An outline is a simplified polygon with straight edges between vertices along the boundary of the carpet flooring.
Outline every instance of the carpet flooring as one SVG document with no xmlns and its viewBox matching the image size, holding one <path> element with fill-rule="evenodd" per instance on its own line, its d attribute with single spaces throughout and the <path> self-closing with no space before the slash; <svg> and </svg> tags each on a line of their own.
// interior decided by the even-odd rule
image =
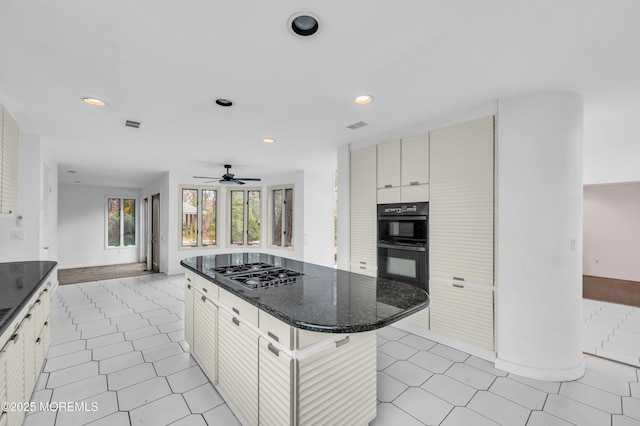
<svg viewBox="0 0 640 426">
<path fill-rule="evenodd" d="M 150 274 L 154 272 L 146 269 L 146 263 L 135 263 L 78 268 L 62 269 L 58 270 L 58 279 L 60 285 L 72 284 L 128 277 Z"/>
</svg>

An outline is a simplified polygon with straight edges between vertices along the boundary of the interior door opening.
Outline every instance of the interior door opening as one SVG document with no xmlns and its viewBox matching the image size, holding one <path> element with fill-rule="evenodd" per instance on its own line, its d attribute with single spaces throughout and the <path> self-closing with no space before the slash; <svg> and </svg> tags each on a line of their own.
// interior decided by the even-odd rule
<svg viewBox="0 0 640 426">
<path fill-rule="evenodd" d="M 151 267 L 152 271 L 156 273 L 160 272 L 160 250 L 159 246 L 160 238 L 160 194 L 156 194 L 152 196 L 151 223 Z"/>
</svg>

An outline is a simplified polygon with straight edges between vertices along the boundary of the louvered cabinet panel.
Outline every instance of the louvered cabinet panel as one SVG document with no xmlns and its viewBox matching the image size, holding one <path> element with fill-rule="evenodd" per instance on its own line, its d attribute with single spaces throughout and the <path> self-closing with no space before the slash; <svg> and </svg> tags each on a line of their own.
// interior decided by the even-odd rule
<svg viewBox="0 0 640 426">
<path fill-rule="evenodd" d="M 192 352 L 195 354 L 199 364 L 212 383 L 217 383 L 217 332 L 218 308 L 208 299 L 203 295 L 196 294 L 200 297 L 196 297 L 193 302 L 194 306 L 194 316 L 193 333 L 194 345 Z"/>
<path fill-rule="evenodd" d="M 377 145 L 377 188 L 387 188 L 400 186 L 401 182 L 401 144 L 400 140 L 393 141 Z"/>
<path fill-rule="evenodd" d="M 489 117 L 431 132 L 430 137 L 430 210 L 429 236 L 430 276 L 448 278 L 458 277 L 470 282 L 493 285 L 494 257 L 494 117 Z"/>
<path fill-rule="evenodd" d="M 196 293 L 192 283 L 188 279 L 185 286 L 185 320 L 184 318 L 185 326 L 185 340 L 189 345 L 191 352 L 193 352 L 194 348 L 194 294 Z"/>
<path fill-rule="evenodd" d="M 400 323 L 415 327 L 424 330 L 429 330 L 430 326 L 430 306 L 429 308 L 424 309 L 401 320 Z"/>
<path fill-rule="evenodd" d="M 350 255 L 352 263 L 364 262 L 363 266 L 375 267 L 377 256 L 377 239 L 376 184 L 376 146 L 350 152 L 351 153 L 350 188 Z"/>
<path fill-rule="evenodd" d="M 14 336 L 4 347 L 5 358 L 7 366 L 6 377 L 7 377 L 6 384 L 6 401 L 11 402 L 16 402 L 25 401 L 24 374 L 25 365 L 24 360 L 24 331 L 20 325 L 12 336 Z M 10 411 L 8 414 L 8 424 L 11 426 L 17 426 L 21 425 L 25 415 L 25 411 Z"/>
<path fill-rule="evenodd" d="M 425 184 L 429 182 L 429 134 L 425 133 L 406 138 L 402 138 L 401 155 L 402 166 L 401 171 L 401 186 Z M 426 200 L 417 200 L 421 202 Z"/>
<path fill-rule="evenodd" d="M 492 286 L 475 286 L 430 280 L 430 328 L 434 332 L 453 337 L 486 349 L 494 350 L 494 295 Z"/>
<path fill-rule="evenodd" d="M 0 107 L 0 113 L 2 121 L 2 129 L 0 145 L 1 153 L 0 157 L 1 165 L 0 169 L 1 173 L 0 180 L 0 213 L 15 213 L 18 206 L 18 175 L 19 153 L 19 128 L 17 123 L 9 114 L 5 109 Z"/>
<path fill-rule="evenodd" d="M 24 382 L 25 396 L 26 400 L 30 400 L 31 393 L 35 385 L 37 376 L 36 371 L 35 347 L 37 338 L 36 333 L 35 317 L 32 312 L 29 312 L 22 321 L 21 326 L 23 336 L 24 364 Z"/>
<path fill-rule="evenodd" d="M 42 370 L 48 350 L 50 339 L 50 330 L 48 324 L 48 319 L 44 324 L 35 342 L 35 351 L 34 349 L 35 356 L 36 382 Z"/>
<path fill-rule="evenodd" d="M 260 338 L 259 345 L 259 421 L 261 425 L 287 425 L 294 424 L 293 399 L 293 359 L 284 352 L 277 349 L 266 338 Z"/>
<path fill-rule="evenodd" d="M 248 425 L 258 425 L 258 334 L 225 310 L 219 309 L 219 320 L 218 383 L 220 388 L 228 395 L 230 403 Z"/>
<path fill-rule="evenodd" d="M 349 341 L 329 345 L 308 356 L 298 360 L 297 375 L 298 401 L 298 425 L 329 425 L 333 424 L 356 425 L 366 425 L 376 417 L 376 332 L 365 332 L 349 335 Z"/>
</svg>

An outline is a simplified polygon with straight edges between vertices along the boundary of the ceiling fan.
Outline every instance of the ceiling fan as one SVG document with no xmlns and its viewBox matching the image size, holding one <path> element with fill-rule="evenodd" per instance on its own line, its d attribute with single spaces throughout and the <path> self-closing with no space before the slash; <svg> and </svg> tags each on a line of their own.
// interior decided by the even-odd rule
<svg viewBox="0 0 640 426">
<path fill-rule="evenodd" d="M 213 182 L 217 180 L 220 184 L 237 185 L 243 185 L 246 183 L 243 181 L 261 181 L 261 178 L 236 178 L 234 174 L 230 173 L 229 171 L 232 166 L 230 165 L 223 165 L 226 169 L 226 174 L 222 175 L 221 179 L 213 177 L 197 176 L 193 176 L 194 178 L 205 179 L 211 179 L 205 183 Z"/>
</svg>

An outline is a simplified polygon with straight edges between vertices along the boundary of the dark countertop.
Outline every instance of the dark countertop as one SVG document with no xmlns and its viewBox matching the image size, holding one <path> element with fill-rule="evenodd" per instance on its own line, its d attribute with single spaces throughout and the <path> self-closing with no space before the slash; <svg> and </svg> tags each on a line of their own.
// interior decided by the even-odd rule
<svg viewBox="0 0 640 426">
<path fill-rule="evenodd" d="M 27 303 L 30 298 L 35 294 L 49 274 L 50 274 L 58 263 L 53 261 L 26 261 L 22 262 L 14 262 L 0 263 L 0 334 L 4 333 L 6 329 L 20 311 Z"/>
<path fill-rule="evenodd" d="M 334 333 L 345 333 L 362 332 L 377 329 L 388 325 L 427 307 L 430 299 L 425 291 L 407 283 L 372 277 L 261 253 L 235 253 L 229 254 L 191 257 L 180 262 L 182 266 L 211 281 L 286 323 L 298 328 L 319 332 Z M 304 273 L 304 278 L 299 282 L 267 288 L 250 289 L 232 282 L 213 271 L 214 267 L 253 262 L 262 262 Z"/>
</svg>

